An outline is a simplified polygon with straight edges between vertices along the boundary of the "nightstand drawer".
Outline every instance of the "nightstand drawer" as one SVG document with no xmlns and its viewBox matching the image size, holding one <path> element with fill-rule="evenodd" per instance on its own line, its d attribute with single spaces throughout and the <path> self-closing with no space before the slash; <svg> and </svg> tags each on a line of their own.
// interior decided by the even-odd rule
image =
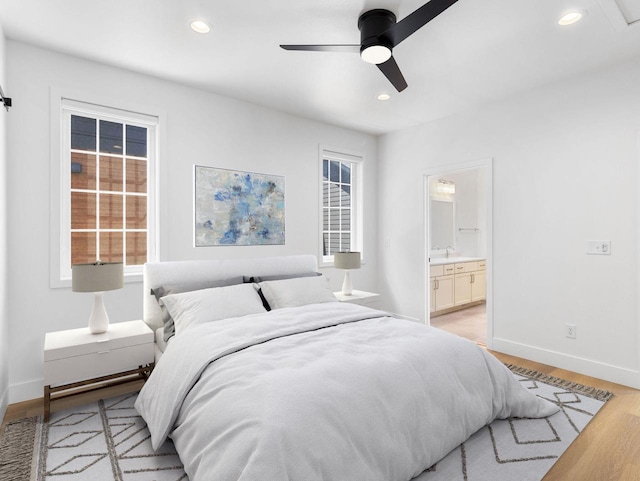
<svg viewBox="0 0 640 481">
<path fill-rule="evenodd" d="M 91 334 L 87 328 L 83 328 L 57 332 L 47 333 L 45 340 L 44 358 L 45 362 L 108 351 L 154 342 L 153 333 L 142 321 L 131 321 L 119 323 L 110 324 L 107 332 L 100 334 Z"/>
<path fill-rule="evenodd" d="M 84 355 L 68 357 L 44 362 L 45 380 L 45 385 L 55 386 L 117 373 L 137 368 L 142 365 L 154 363 L 154 352 L 153 341 L 148 343 L 116 349 L 104 349 Z"/>
</svg>

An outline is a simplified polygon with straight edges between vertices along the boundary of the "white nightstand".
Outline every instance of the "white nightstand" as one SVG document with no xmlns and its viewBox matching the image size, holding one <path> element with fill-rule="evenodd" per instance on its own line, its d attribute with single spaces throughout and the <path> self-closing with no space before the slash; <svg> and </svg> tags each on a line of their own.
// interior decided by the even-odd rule
<svg viewBox="0 0 640 481">
<path fill-rule="evenodd" d="M 380 294 L 365 291 L 353 290 L 350 296 L 343 295 L 341 291 L 335 292 L 333 293 L 340 302 L 345 302 L 362 305 L 370 308 L 379 309 Z"/>
<path fill-rule="evenodd" d="M 146 379 L 153 368 L 154 358 L 154 332 L 141 320 L 132 321 L 110 324 L 107 332 L 100 334 L 91 334 L 88 328 L 77 329 L 47 333 L 45 337 L 44 356 L 44 373 L 45 377 L 44 396 L 45 422 L 50 418 L 50 401 L 82 392 L 131 381 L 133 376 Z M 60 394 L 52 398 L 53 393 L 70 390 L 74 392 Z"/>
</svg>

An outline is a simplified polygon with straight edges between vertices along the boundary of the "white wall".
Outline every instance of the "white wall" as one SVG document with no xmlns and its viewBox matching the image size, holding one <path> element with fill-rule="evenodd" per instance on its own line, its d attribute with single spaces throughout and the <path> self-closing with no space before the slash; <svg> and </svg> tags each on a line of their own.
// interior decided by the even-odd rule
<svg viewBox="0 0 640 481">
<path fill-rule="evenodd" d="M 8 401 L 9 351 L 8 327 L 7 290 L 7 228 L 6 224 L 7 214 L 7 184 L 6 167 L 7 163 L 6 150 L 6 119 L 9 114 L 4 108 L 0 107 L 0 419 L 3 419 Z M 1 24 L 0 27 L 0 82 L 6 95 L 11 95 L 6 79 L 5 39 Z"/>
<path fill-rule="evenodd" d="M 107 105 L 119 108 L 145 106 L 146 113 L 159 114 L 164 122 L 160 170 L 160 253 L 162 260 L 251 257 L 307 253 L 318 254 L 319 173 L 318 162 L 319 144 L 363 153 L 365 158 L 365 186 L 364 239 L 366 252 L 370 253 L 365 266 L 354 274 L 354 285 L 361 289 L 377 290 L 376 192 L 377 176 L 377 139 L 369 135 L 308 120 L 229 98 L 15 42 L 10 40 L 7 44 L 8 73 L 15 104 L 8 130 L 10 141 L 8 148 L 9 215 L 10 323 L 10 403 L 41 396 L 43 374 L 42 351 L 45 332 L 85 326 L 91 309 L 91 296 L 49 287 L 49 233 L 50 123 L 50 88 L 81 92 L 102 97 Z M 192 243 L 192 164 L 286 175 L 286 246 L 193 248 Z M 142 313 L 142 285 L 127 284 L 124 289 L 105 293 L 105 302 L 112 322 L 140 318 Z M 342 274 L 326 268 L 334 290 L 340 290 Z"/>
<path fill-rule="evenodd" d="M 380 251 L 381 290 L 387 301 L 387 309 L 415 318 L 424 318 L 422 266 L 415 262 L 423 246 L 423 214 L 418 206 L 422 206 L 422 172 L 429 168 L 493 158 L 493 323 L 493 348 L 630 385 L 640 387 L 638 319 L 638 133 L 640 129 L 640 58 L 630 62 L 552 85 L 483 108 L 381 137 L 379 148 L 380 234 L 386 241 Z M 611 256 L 585 256 L 585 240 L 608 239 L 613 243 Z M 565 323 L 577 324 L 577 340 L 565 338 Z"/>
</svg>

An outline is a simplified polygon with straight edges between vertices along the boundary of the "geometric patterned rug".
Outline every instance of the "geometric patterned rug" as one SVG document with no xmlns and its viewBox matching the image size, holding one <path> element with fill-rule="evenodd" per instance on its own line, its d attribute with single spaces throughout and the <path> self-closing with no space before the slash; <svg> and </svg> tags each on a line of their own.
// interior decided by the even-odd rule
<svg viewBox="0 0 640 481">
<path fill-rule="evenodd" d="M 508 365 L 516 378 L 529 390 L 560 407 L 560 412 L 546 418 L 538 419 L 517 419 L 497 420 L 477 432 L 438 463 L 413 481 L 490 481 L 497 480 L 540 481 L 560 456 L 582 431 L 599 410 L 613 395 L 609 392 L 581 385 L 535 371 L 512 365 Z"/>
<path fill-rule="evenodd" d="M 134 408 L 137 392 L 97 402 L 83 408 L 56 413 L 49 423 L 44 423 L 41 440 L 39 458 L 44 461 L 39 463 L 37 480 L 58 480 L 62 481 L 83 479 L 129 481 L 163 480 L 178 481 L 187 479 L 178 456 L 171 442 L 166 443 L 157 453 L 151 450 L 149 434 L 145 423 Z"/>
<path fill-rule="evenodd" d="M 44 424 L 41 418 L 32 418 L 8 423 L 0 439 L 0 481 L 81 481 L 88 480 L 111 481 L 188 481 L 173 445 L 169 439 L 156 453 L 151 449 L 149 433 L 144 422 L 134 409 L 137 392 L 50 414 L 50 422 Z M 517 379 L 528 389 L 556 404 L 562 409 L 559 413 L 544 419 L 513 419 L 496 421 L 479 431 L 442 460 L 419 476 L 413 481 L 539 481 L 609 398 L 611 394 L 513 366 L 509 366 Z"/>
</svg>

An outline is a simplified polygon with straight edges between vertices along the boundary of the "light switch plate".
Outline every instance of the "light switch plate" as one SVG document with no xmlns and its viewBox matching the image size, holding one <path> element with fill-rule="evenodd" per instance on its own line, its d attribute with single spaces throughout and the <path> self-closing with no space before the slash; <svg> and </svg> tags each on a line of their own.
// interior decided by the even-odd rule
<svg viewBox="0 0 640 481">
<path fill-rule="evenodd" d="M 611 255 L 611 240 L 587 240 L 586 243 L 586 253 L 593 255 Z"/>
</svg>

